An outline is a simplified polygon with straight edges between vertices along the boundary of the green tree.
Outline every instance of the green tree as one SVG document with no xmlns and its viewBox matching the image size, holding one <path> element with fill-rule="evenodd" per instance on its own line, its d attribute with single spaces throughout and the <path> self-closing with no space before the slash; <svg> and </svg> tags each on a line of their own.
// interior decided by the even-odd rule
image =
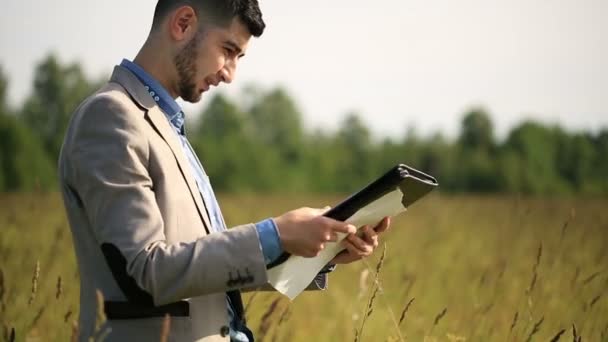
<svg viewBox="0 0 608 342">
<path fill-rule="evenodd" d="M 301 121 L 301 114 L 294 101 L 284 89 L 277 88 L 269 92 L 260 95 L 254 100 L 249 112 L 254 136 L 266 146 L 278 150 L 283 161 L 288 165 L 296 165 L 300 162 L 301 156 L 301 147 L 303 143 L 304 134 Z"/>
<path fill-rule="evenodd" d="M 21 113 L 21 117 L 27 125 L 42 142 L 51 160 L 57 160 L 67 125 L 72 113 L 80 102 L 87 96 L 92 93 L 95 86 L 85 78 L 80 65 L 74 64 L 63 66 L 52 53 L 42 61 L 36 68 L 33 92 L 27 100 Z"/>
<path fill-rule="evenodd" d="M 525 193 L 540 194 L 544 194 L 569 191 L 568 185 L 559 175 L 556 168 L 557 152 L 558 147 L 555 132 L 539 123 L 532 121 L 526 121 L 514 128 L 510 133 L 504 147 L 504 153 L 515 153 L 519 155 L 520 161 L 518 169 L 513 171 L 518 173 L 517 179 L 521 182 L 512 190 Z"/>
<path fill-rule="evenodd" d="M 592 140 L 594 148 L 595 154 L 592 167 L 591 176 L 592 180 L 588 186 L 590 187 L 589 192 L 601 194 L 608 194 L 608 172 L 608 128 L 603 128 Z"/>
<path fill-rule="evenodd" d="M 493 126 L 490 118 L 487 112 L 482 109 L 475 109 L 468 112 L 464 117 L 462 121 L 459 142 L 465 149 L 472 150 L 484 150 L 488 151 L 492 149 L 494 145 Z"/>
<path fill-rule="evenodd" d="M 276 179 L 276 175 L 281 165 L 278 152 L 267 147 L 249 133 L 250 129 L 246 114 L 238 108 L 236 104 L 223 95 L 219 94 L 213 97 L 201 116 L 200 122 L 193 140 L 194 147 L 197 151 L 214 187 L 220 191 L 238 192 L 247 191 L 264 191 L 279 190 L 281 185 Z"/>
<path fill-rule="evenodd" d="M 5 113 L 9 112 L 8 111 L 7 97 L 8 85 L 8 81 L 7 77 L 4 72 L 4 71 L 1 65 L 0 67 L 0 112 Z"/>
<path fill-rule="evenodd" d="M 336 190 L 341 191 L 350 191 L 369 182 L 374 177 L 374 153 L 371 138 L 371 134 L 369 130 L 360 118 L 359 114 L 355 112 L 348 112 L 337 133 L 334 159 L 337 163 L 336 168 L 337 173 L 335 177 Z"/>
<path fill-rule="evenodd" d="M 6 93 L 8 82 L 1 68 L 0 71 L 0 135 L 3 139 L 0 139 L 0 191 L 7 191 L 32 190 L 39 189 L 43 190 L 51 188 L 55 182 L 53 169 L 44 152 L 40 143 L 23 124 L 20 123 L 10 111 L 6 104 Z"/>
<path fill-rule="evenodd" d="M 595 152 L 591 137 L 586 134 L 568 134 L 560 128 L 556 128 L 554 132 L 556 136 L 556 163 L 555 167 L 559 173 L 560 177 L 564 179 L 575 192 L 592 192 L 592 189 L 586 189 L 591 182 L 593 165 L 595 156 Z"/>
<path fill-rule="evenodd" d="M 462 120 L 460 135 L 456 144 L 454 147 L 457 151 L 458 161 L 458 167 L 454 168 L 451 178 L 448 184 L 454 188 L 461 191 L 486 192 L 494 192 L 501 189 L 501 180 L 498 176 L 497 171 L 497 161 L 495 157 L 496 147 L 493 134 L 493 125 L 489 115 L 484 109 L 477 108 L 472 110 L 465 114 Z"/>
</svg>

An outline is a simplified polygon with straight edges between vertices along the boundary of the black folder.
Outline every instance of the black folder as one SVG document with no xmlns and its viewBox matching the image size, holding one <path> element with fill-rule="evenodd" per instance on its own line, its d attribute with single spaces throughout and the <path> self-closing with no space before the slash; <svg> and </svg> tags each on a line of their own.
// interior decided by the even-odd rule
<svg viewBox="0 0 608 342">
<path fill-rule="evenodd" d="M 393 191 L 399 188 L 403 194 L 401 202 L 404 208 L 408 207 L 438 186 L 437 180 L 431 176 L 404 164 L 398 164 L 390 169 L 383 175 L 359 191 L 355 193 L 325 213 L 324 216 L 340 221 L 345 221 L 358 211 L 376 200 Z M 266 267 L 270 269 L 281 264 L 290 257 L 290 253 L 284 252 L 279 258 Z"/>
</svg>

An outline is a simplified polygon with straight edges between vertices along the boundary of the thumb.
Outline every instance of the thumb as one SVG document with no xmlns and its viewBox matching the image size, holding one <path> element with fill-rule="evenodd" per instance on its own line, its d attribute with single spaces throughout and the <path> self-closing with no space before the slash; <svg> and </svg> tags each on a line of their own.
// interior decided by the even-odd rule
<svg viewBox="0 0 608 342">
<path fill-rule="evenodd" d="M 318 215 L 322 215 L 327 212 L 327 211 L 331 209 L 331 206 L 326 206 L 322 208 L 317 208 L 313 209 Z"/>
</svg>

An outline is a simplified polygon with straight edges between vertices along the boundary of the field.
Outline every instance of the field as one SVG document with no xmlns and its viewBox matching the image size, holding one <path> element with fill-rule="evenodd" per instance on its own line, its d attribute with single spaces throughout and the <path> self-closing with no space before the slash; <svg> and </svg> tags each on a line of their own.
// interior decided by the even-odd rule
<svg viewBox="0 0 608 342">
<path fill-rule="evenodd" d="M 573 340 L 573 334 L 582 337 L 582 341 L 608 341 L 608 199 L 450 196 L 435 194 L 412 207 L 410 211 L 395 220 L 392 229 L 381 240 L 386 243 L 385 256 L 381 264 L 382 247 L 375 256 L 362 262 L 338 268 L 330 277 L 330 288 L 324 292 L 305 293 L 291 303 L 279 294 L 245 294 L 250 326 L 261 341 L 375 341 L 528 341 Z M 55 194 L 32 194 L 28 195 L 0 195 L 0 340 L 14 337 L 18 341 L 65 341 L 71 338 L 73 324 L 78 315 L 78 274 L 71 245 L 71 238 L 59 196 Z M 225 195 L 220 198 L 228 223 L 235 224 L 253 221 L 299 206 L 321 206 L 335 204 L 341 197 Z"/>
</svg>

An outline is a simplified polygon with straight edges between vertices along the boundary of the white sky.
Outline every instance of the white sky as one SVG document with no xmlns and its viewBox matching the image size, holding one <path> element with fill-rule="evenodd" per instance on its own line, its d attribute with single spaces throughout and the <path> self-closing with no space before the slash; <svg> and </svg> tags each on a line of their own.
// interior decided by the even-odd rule
<svg viewBox="0 0 608 342">
<path fill-rule="evenodd" d="M 608 0 L 378 0 L 374 1 L 350 0 L 260 0 L 267 27 L 263 37 L 253 41 L 232 85 L 218 88 L 235 96 L 244 84 L 254 82 L 268 87 L 280 84 L 287 87 L 296 100 L 309 127 L 336 128 L 346 112 L 353 109 L 359 111 L 376 136 L 403 136 L 407 125 L 415 125 L 423 135 L 439 130 L 451 136 L 457 132 L 462 114 L 468 108 L 481 104 L 489 110 L 500 136 L 525 117 L 549 123 L 558 123 L 572 130 L 587 129 L 595 130 L 608 125 Z M 146 37 L 155 4 L 155 0 L 101 1 L 58 0 L 53 1 L 3 0 L 0 22 L 0 62 L 10 78 L 9 96 L 15 106 L 20 104 L 31 89 L 34 66 L 50 51 L 55 51 L 64 62 L 81 61 L 89 76 L 107 75 L 123 57 L 133 58 Z M 199 106 L 185 106 L 188 112 L 199 112 Z"/>
</svg>

